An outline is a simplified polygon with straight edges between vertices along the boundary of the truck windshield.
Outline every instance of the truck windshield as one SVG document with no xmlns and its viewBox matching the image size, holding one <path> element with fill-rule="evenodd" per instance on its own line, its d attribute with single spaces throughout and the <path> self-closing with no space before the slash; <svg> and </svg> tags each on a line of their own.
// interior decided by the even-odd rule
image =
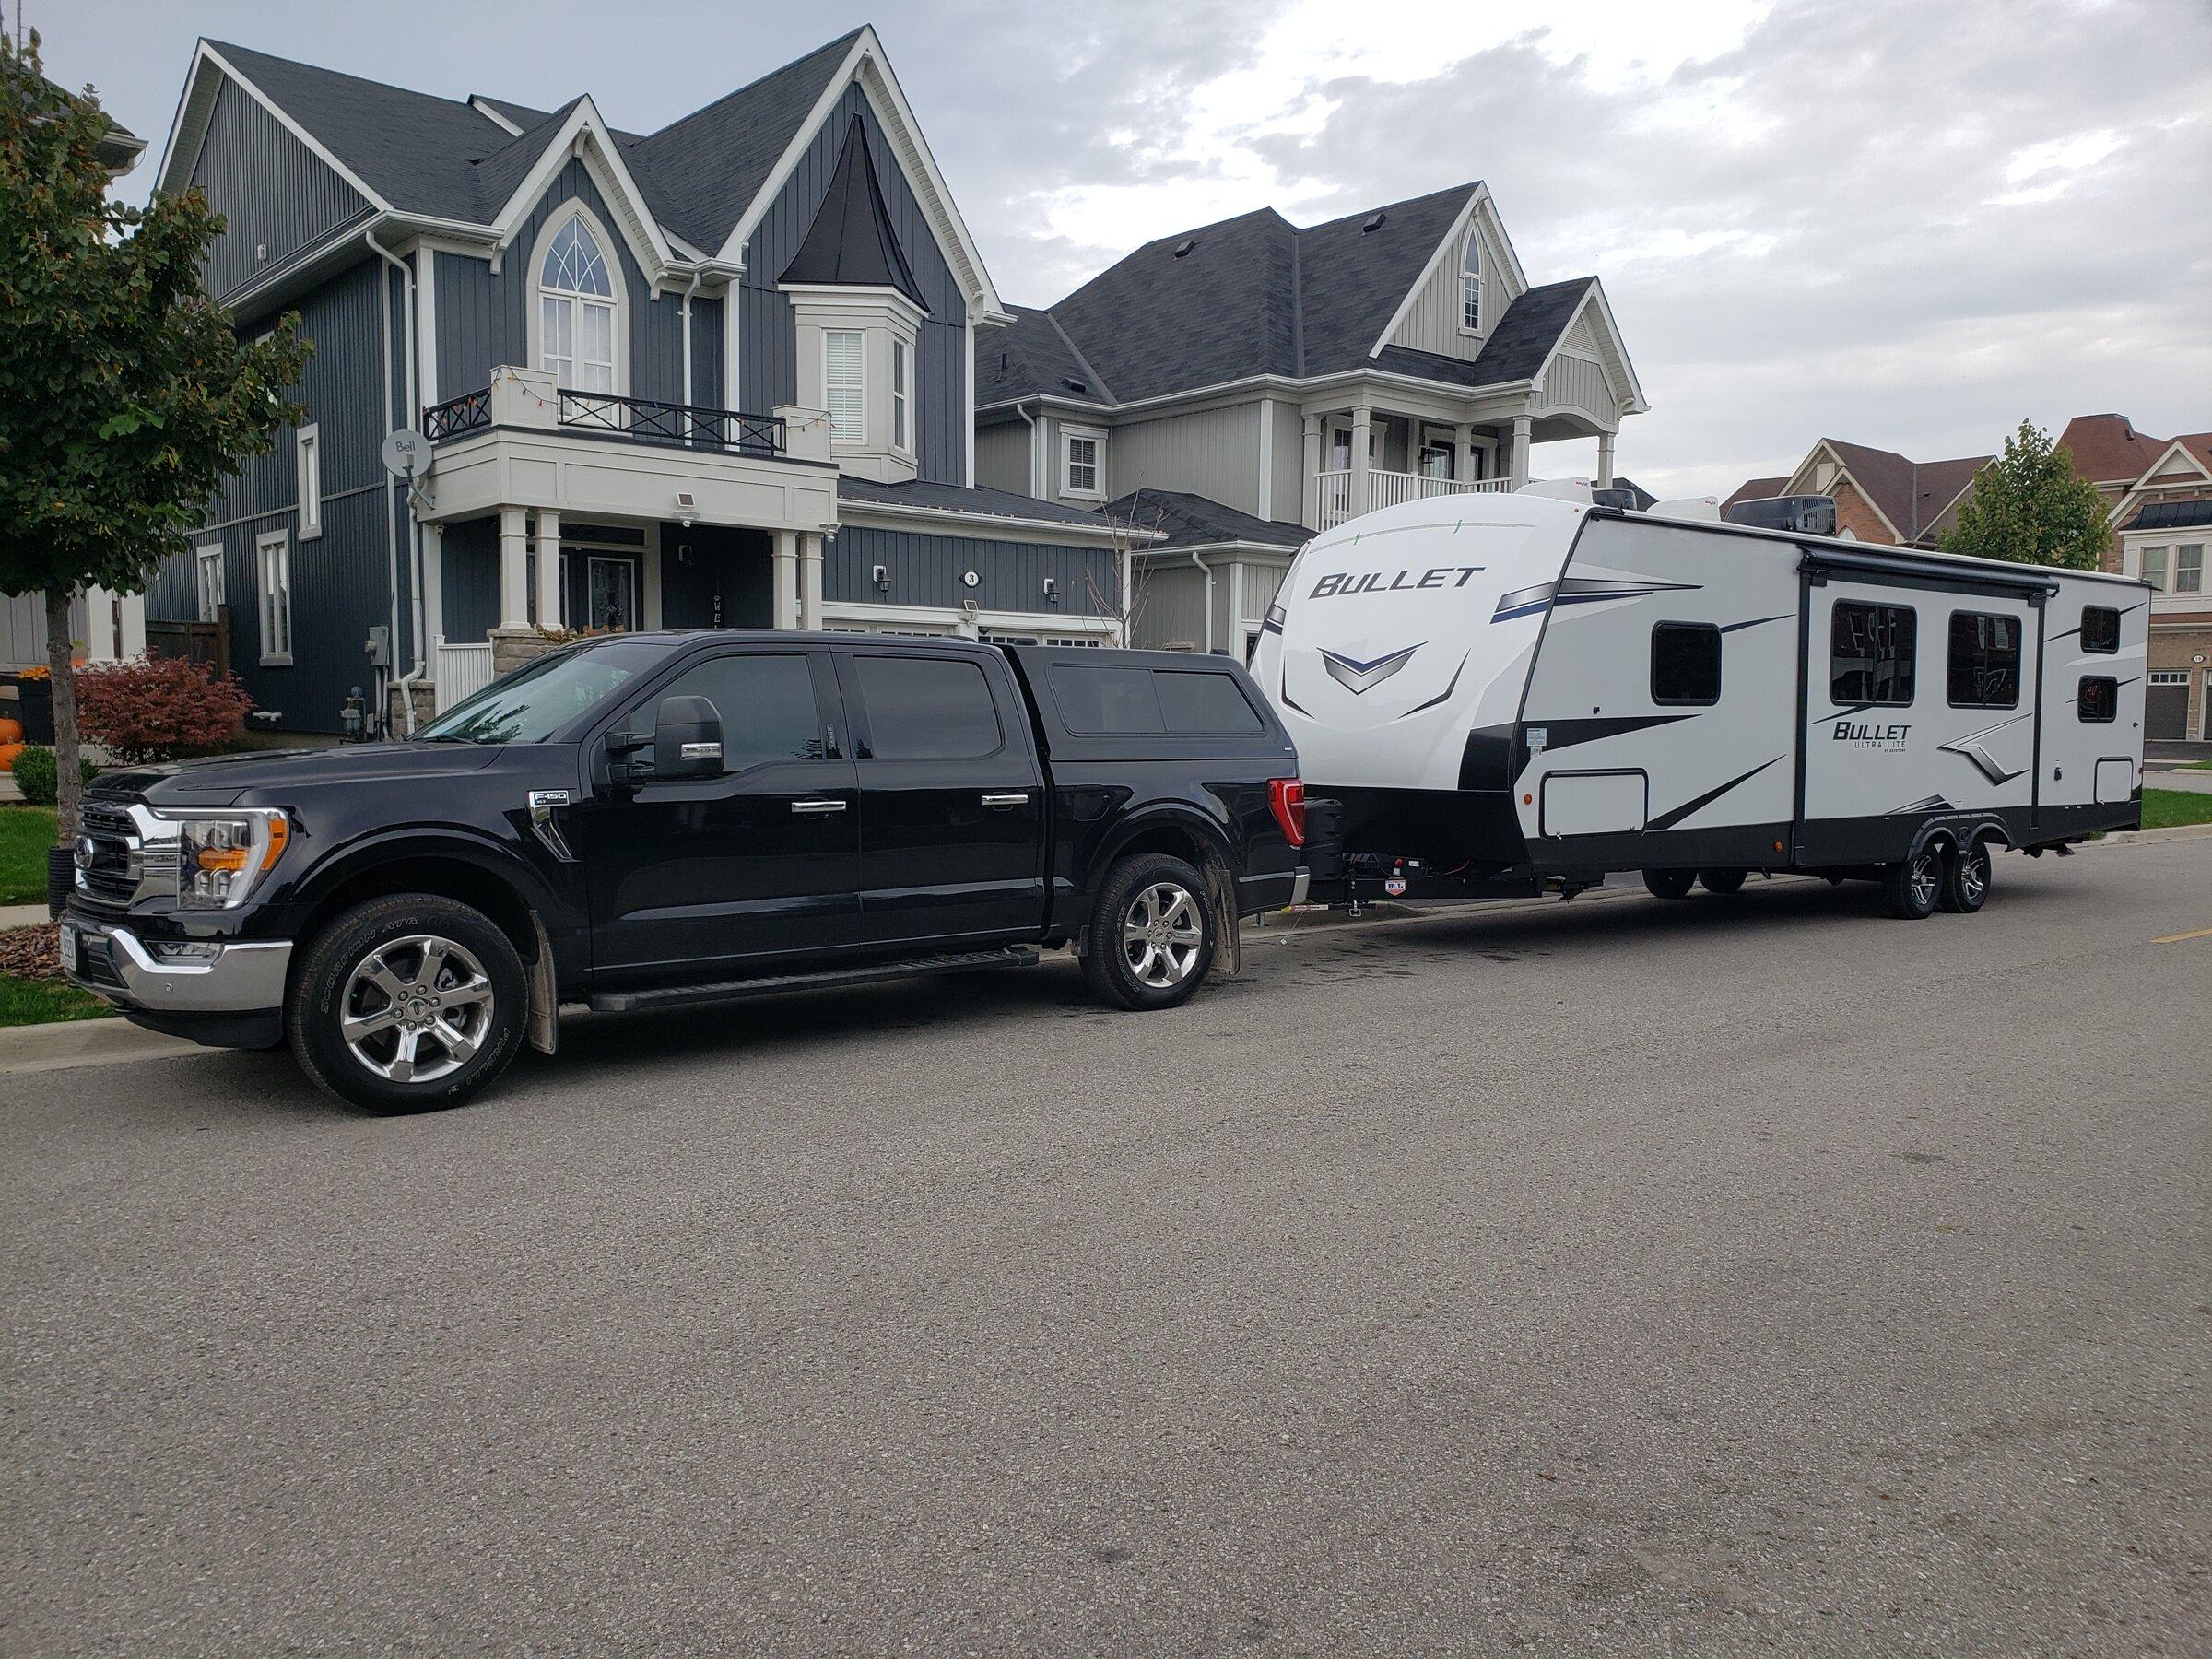
<svg viewBox="0 0 2212 1659">
<path fill-rule="evenodd" d="M 446 712 L 417 734 L 418 740 L 495 745 L 540 742 L 597 707 L 637 676 L 666 659 L 665 647 L 617 638 L 545 655 L 501 677 Z"/>
</svg>

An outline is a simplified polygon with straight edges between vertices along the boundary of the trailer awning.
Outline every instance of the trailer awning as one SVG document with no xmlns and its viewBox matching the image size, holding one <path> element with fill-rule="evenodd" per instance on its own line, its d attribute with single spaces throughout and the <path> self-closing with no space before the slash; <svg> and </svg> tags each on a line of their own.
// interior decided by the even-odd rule
<svg viewBox="0 0 2212 1659">
<path fill-rule="evenodd" d="M 1905 551 L 1844 551 L 1830 547 L 1801 547 L 1801 570 L 1807 573 L 1860 580 L 2010 594 L 2036 602 L 2058 592 L 2058 579 L 2041 571 L 1992 561 L 1920 557 Z"/>
</svg>

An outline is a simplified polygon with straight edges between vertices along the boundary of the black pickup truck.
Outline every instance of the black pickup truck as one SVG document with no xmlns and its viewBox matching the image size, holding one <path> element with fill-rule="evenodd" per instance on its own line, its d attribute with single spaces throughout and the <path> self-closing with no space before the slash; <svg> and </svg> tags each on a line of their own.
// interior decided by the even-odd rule
<svg viewBox="0 0 2212 1659">
<path fill-rule="evenodd" d="M 60 947 L 67 973 L 141 1024 L 219 1046 L 290 1047 L 317 1084 L 375 1110 L 412 1110 L 457 1102 L 499 1077 L 525 1040 L 551 1053 L 563 1003 L 618 1013 L 942 971 L 1034 964 L 1041 948 L 1072 944 L 1097 994 L 1124 1008 L 1168 1008 L 1191 996 L 1220 951 L 1234 959 L 1237 918 L 1301 900 L 1302 793 L 1290 741 L 1243 670 L 1223 657 L 810 633 L 716 631 L 608 636 L 558 649 L 503 677 L 405 742 L 241 756 L 104 773 L 89 789 Z"/>
</svg>

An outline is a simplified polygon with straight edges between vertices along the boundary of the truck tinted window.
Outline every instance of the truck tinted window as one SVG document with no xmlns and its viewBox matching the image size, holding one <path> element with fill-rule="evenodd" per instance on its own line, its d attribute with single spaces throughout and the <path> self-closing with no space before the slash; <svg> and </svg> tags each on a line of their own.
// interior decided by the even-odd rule
<svg viewBox="0 0 2212 1659">
<path fill-rule="evenodd" d="M 2021 625 L 2016 617 L 1954 611 L 1949 619 L 1947 699 L 1950 707 L 2017 707 L 2020 698 Z"/>
<path fill-rule="evenodd" d="M 1147 668 L 1056 665 L 1047 672 L 1053 700 L 1068 731 L 1082 735 L 1159 735 L 1166 729 L 1152 671 Z"/>
<path fill-rule="evenodd" d="M 853 663 L 868 716 L 874 758 L 883 759 L 973 759 L 992 755 L 1002 746 L 1003 737 L 991 688 L 979 664 L 965 659 L 860 655 Z"/>
<path fill-rule="evenodd" d="M 2077 695 L 2077 712 L 2079 720 L 2086 724 L 2111 724 L 2116 720 L 2117 681 L 2112 677 L 2084 677 L 2079 680 Z"/>
<path fill-rule="evenodd" d="M 1831 623 L 1830 700 L 1840 706 L 1910 705 L 1913 700 L 1917 616 L 1911 607 L 1839 600 L 1833 606 Z"/>
<path fill-rule="evenodd" d="M 1718 702 L 1721 689 L 1722 638 L 1720 628 L 1711 624 L 1663 622 L 1654 625 L 1652 639 L 1651 687 L 1653 702 L 1663 705 L 1711 705 Z"/>
<path fill-rule="evenodd" d="M 692 665 L 659 694 L 662 700 L 678 695 L 705 697 L 713 703 L 723 722 L 724 771 L 729 773 L 771 761 L 822 759 L 826 752 L 820 720 L 806 656 L 792 653 L 718 656 Z"/>
<path fill-rule="evenodd" d="M 2120 613 L 2115 607 L 2086 606 L 2083 611 L 2080 630 L 2081 647 L 2085 653 L 2100 654 L 2117 654 L 2120 643 Z"/>
<path fill-rule="evenodd" d="M 1167 732 L 1179 735 L 1252 735 L 1264 730 L 1263 721 L 1245 696 L 1234 676 L 1218 672 L 1155 670 L 1154 681 Z"/>
</svg>

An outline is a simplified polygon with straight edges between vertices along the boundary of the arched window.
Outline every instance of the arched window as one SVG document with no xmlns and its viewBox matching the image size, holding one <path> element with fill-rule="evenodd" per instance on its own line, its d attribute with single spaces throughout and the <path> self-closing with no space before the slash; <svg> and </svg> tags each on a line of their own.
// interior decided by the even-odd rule
<svg viewBox="0 0 2212 1659">
<path fill-rule="evenodd" d="M 559 226 L 545 247 L 539 265 L 539 370 L 552 373 L 559 386 L 588 392 L 618 393 L 618 287 L 597 239 L 582 216 L 574 214 Z"/>
<path fill-rule="evenodd" d="M 1480 332 L 1482 288 L 1480 241 L 1479 232 L 1471 228 L 1465 241 L 1463 262 L 1461 329 L 1470 332 Z"/>
</svg>

